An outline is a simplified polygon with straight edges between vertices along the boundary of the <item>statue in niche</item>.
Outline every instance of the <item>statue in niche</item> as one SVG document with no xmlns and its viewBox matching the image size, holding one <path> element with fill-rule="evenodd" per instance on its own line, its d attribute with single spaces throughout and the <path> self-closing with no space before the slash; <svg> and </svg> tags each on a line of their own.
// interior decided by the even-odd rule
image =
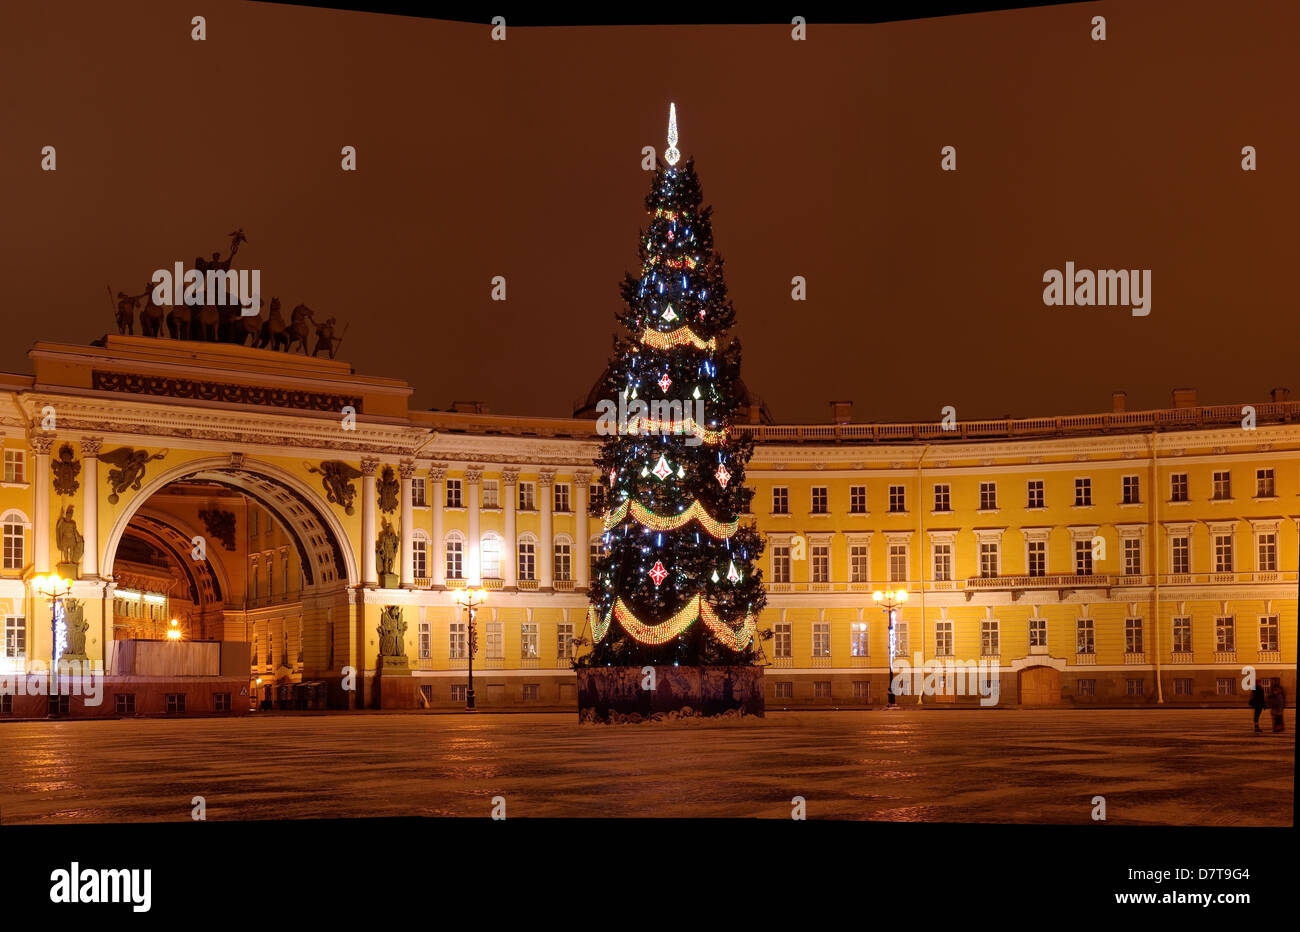
<svg viewBox="0 0 1300 932">
<path fill-rule="evenodd" d="M 200 510 L 199 515 L 209 535 L 217 539 L 229 551 L 235 551 L 236 515 L 232 512 L 215 508 Z"/>
<path fill-rule="evenodd" d="M 106 480 L 112 490 L 107 500 L 111 504 L 116 504 L 119 500 L 119 496 L 129 487 L 135 490 L 141 490 L 141 483 L 146 471 L 146 464 L 151 461 L 164 458 L 167 454 L 167 450 L 150 455 L 147 450 L 139 450 L 129 447 L 122 447 L 101 454 L 99 458 L 115 467 L 107 472 Z"/>
<path fill-rule="evenodd" d="M 66 598 L 62 602 L 67 647 L 60 656 L 60 660 L 86 660 L 86 641 L 89 624 L 84 617 L 84 603 L 78 599 Z"/>
<path fill-rule="evenodd" d="M 382 528 L 376 543 L 376 555 L 379 580 L 381 588 L 397 588 L 399 583 L 398 576 L 394 572 L 400 541 L 390 521 L 384 517 Z"/>
<path fill-rule="evenodd" d="M 397 508 L 400 485 L 396 477 L 394 469 L 390 466 L 384 466 L 377 483 L 378 499 L 380 510 L 384 513 L 392 513 Z"/>
<path fill-rule="evenodd" d="M 56 542 L 61 554 L 61 561 L 58 565 L 59 573 L 66 578 L 77 578 L 80 574 L 80 564 L 84 550 L 84 537 L 78 530 L 73 516 L 74 508 L 70 504 L 55 523 Z"/>
<path fill-rule="evenodd" d="M 323 461 L 319 469 L 308 463 L 303 463 L 307 471 L 322 475 L 322 486 L 328 501 L 343 507 L 347 515 L 352 515 L 354 511 L 353 504 L 356 492 L 353 480 L 362 476 L 361 470 L 342 461 Z"/>
<path fill-rule="evenodd" d="M 76 478 L 80 473 L 82 466 L 76 459 L 72 446 L 65 442 L 59 449 L 57 458 L 51 461 L 51 470 L 53 474 L 53 485 L 55 493 L 61 496 L 70 496 L 75 494 L 79 488 L 79 483 Z"/>
</svg>

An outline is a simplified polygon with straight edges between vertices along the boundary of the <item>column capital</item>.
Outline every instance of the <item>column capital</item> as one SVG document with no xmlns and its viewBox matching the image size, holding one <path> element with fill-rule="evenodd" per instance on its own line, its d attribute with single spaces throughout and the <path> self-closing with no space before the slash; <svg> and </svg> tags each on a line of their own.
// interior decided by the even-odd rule
<svg viewBox="0 0 1300 932">
<path fill-rule="evenodd" d="M 466 467 L 465 476 L 465 480 L 468 485 L 476 485 L 480 483 L 484 471 L 482 466 L 476 465 L 471 465 Z"/>
<path fill-rule="evenodd" d="M 31 444 L 34 452 L 38 455 L 49 455 L 55 438 L 51 436 L 42 436 L 38 435 L 31 439 Z"/>
<path fill-rule="evenodd" d="M 550 471 L 543 471 L 539 472 L 538 479 L 539 486 L 546 487 L 553 485 L 556 477 L 556 472 L 552 470 Z"/>
<path fill-rule="evenodd" d="M 363 458 L 360 462 L 360 469 L 363 477 L 373 477 L 380 464 L 379 459 Z"/>
<path fill-rule="evenodd" d="M 517 484 L 520 470 L 516 469 L 504 469 L 501 474 L 502 482 L 508 486 Z"/>
<path fill-rule="evenodd" d="M 96 458 L 102 449 L 103 437 L 82 437 L 80 440 L 80 446 L 83 457 Z"/>
<path fill-rule="evenodd" d="M 579 485 L 589 485 L 596 474 L 592 471 L 584 470 L 580 470 L 573 473 L 574 482 Z"/>
<path fill-rule="evenodd" d="M 432 482 L 440 482 L 444 480 L 446 476 L 447 468 L 446 464 L 435 463 L 430 465 L 429 470 L 429 477 Z"/>
<path fill-rule="evenodd" d="M 416 466 L 414 460 L 405 459 L 400 462 L 398 467 L 401 479 L 410 479 L 414 477 Z"/>
</svg>

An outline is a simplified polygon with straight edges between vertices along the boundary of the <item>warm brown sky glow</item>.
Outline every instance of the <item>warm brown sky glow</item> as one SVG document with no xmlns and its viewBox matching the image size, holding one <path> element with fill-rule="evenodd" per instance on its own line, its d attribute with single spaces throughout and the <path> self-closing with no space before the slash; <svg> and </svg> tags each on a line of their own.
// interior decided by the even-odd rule
<svg viewBox="0 0 1300 932">
<path fill-rule="evenodd" d="M 1294 3 L 1113 2 L 870 26 L 810 25 L 808 42 L 791 42 L 788 26 L 512 29 L 505 43 L 491 43 L 485 26 L 212 0 L 199 11 L 170 2 L 52 4 L 15 0 L 0 8 L 0 273 L 7 294 L 0 370 L 30 372 L 26 351 L 39 338 L 85 344 L 114 326 L 106 287 L 140 292 L 153 269 L 229 246 L 225 233 L 242 225 L 249 237 L 236 263 L 261 269 L 265 292 L 351 324 L 339 355 L 364 372 L 408 378 L 422 408 L 479 398 L 501 413 L 567 415 L 606 364 L 622 272 L 632 269 L 649 178 L 639 167 L 641 146 L 662 147 L 669 99 L 677 101 L 683 154 L 696 158 L 745 345 L 744 378 L 782 421 L 826 421 L 829 398 L 854 398 L 856 419 L 935 419 L 951 403 L 961 419 L 1106 409 L 1112 389 L 1128 390 L 1130 408 L 1166 406 L 1173 386 L 1197 386 L 1204 402 L 1260 401 L 1274 384 L 1300 389 L 1293 358 L 1300 338 L 1293 284 L 1300 134 L 1293 116 L 1300 9 Z M 1137 319 L 1121 308 L 1045 308 L 1041 275 L 1070 261 L 1087 268 L 1152 269 L 1152 315 Z M 191 42 L 189 17 L 207 15 L 208 41 Z M 942 145 L 957 146 L 958 172 L 938 170 Z M 489 301 L 492 276 L 508 277 L 508 302 Z M 791 276 L 807 277 L 809 301 L 790 302 Z M 341 146 L 357 147 L 359 172 L 340 171 Z M 1107 15 L 1108 41 L 1091 42 L 1088 21 Z M 1242 146 L 1258 148 L 1259 171 L 1240 171 Z M 39 171 L 43 145 L 57 147 L 58 171 Z"/>
</svg>

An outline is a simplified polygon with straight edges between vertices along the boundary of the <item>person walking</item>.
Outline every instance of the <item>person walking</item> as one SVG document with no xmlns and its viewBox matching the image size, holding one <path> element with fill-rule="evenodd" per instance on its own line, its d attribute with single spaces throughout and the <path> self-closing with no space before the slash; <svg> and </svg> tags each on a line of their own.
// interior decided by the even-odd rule
<svg viewBox="0 0 1300 932">
<path fill-rule="evenodd" d="M 1273 724 L 1272 732 L 1284 732 L 1285 694 L 1279 679 L 1273 686 L 1269 699 L 1269 706 L 1272 714 Z"/>
<path fill-rule="evenodd" d="M 1267 703 L 1264 691 L 1257 682 L 1252 689 L 1248 705 L 1253 709 L 1254 716 L 1254 733 L 1262 733 L 1263 729 L 1260 726 L 1260 717 Z"/>
</svg>

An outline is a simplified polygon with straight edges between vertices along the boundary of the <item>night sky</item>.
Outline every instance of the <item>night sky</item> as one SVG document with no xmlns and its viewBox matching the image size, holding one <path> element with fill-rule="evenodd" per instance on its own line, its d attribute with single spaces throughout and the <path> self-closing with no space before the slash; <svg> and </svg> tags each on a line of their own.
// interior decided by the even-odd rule
<svg viewBox="0 0 1300 932">
<path fill-rule="evenodd" d="M 0 6 L 0 277 L 6 293 L 0 371 L 31 372 L 27 351 L 39 339 L 85 344 L 115 327 L 106 287 L 139 293 L 155 269 L 228 248 L 227 232 L 242 226 L 248 237 L 235 266 L 262 269 L 263 292 L 350 324 L 339 354 L 361 372 L 410 380 L 417 408 L 475 399 L 502 413 L 567 416 L 606 365 L 623 272 L 633 271 L 650 176 L 639 168 L 643 145 L 663 146 L 669 100 L 677 101 L 682 153 L 695 157 L 745 343 L 744 379 L 782 422 L 826 422 L 830 398 L 854 399 L 856 420 L 932 420 L 950 403 L 961 419 L 1109 410 L 1111 390 L 1126 389 L 1130 408 L 1167 406 L 1172 387 L 1198 387 L 1203 403 L 1261 401 L 1275 384 L 1300 389 L 1295 372 L 1297 167 L 1300 4 L 1188 2 L 1099 3 L 870 26 L 810 25 L 807 42 L 792 42 L 787 26 L 509 29 L 507 42 L 490 42 L 488 26 L 234 2 L 7 2 Z M 1081 268 L 1152 269 L 1152 314 L 1138 319 L 1122 308 L 1045 308 L 1042 275 L 1072 259 Z M 957 173 L 939 171 L 941 146 L 957 147 Z M 358 172 L 340 171 L 341 146 L 357 147 Z M 789 300 L 793 275 L 808 278 L 808 302 Z M 507 276 L 508 302 L 490 301 L 492 276 Z M 193 14 L 207 16 L 207 42 L 189 39 Z M 1242 146 L 1258 148 L 1259 171 L 1240 170 Z M 1108 41 L 1091 41 L 1089 20 L 1107 16 Z M 57 172 L 39 170 L 43 145 L 57 147 Z"/>
</svg>

